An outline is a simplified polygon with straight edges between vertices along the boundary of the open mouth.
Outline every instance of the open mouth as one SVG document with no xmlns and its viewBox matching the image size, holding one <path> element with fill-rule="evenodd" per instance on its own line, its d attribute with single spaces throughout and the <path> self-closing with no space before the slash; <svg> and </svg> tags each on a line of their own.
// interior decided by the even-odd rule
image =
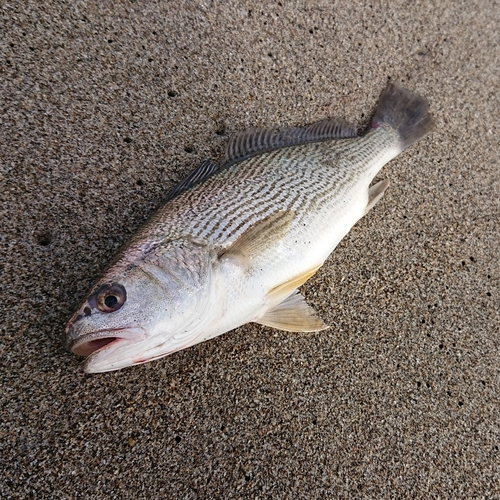
<svg viewBox="0 0 500 500">
<path fill-rule="evenodd" d="M 121 329 L 100 331 L 91 333 L 80 338 L 75 339 L 69 346 L 69 349 L 75 354 L 79 356 L 87 356 L 110 347 L 112 344 L 120 342 L 122 340 L 139 340 L 144 338 L 144 330 L 141 328 L 131 328 L 129 329 Z"/>
<path fill-rule="evenodd" d="M 101 338 L 93 340 L 84 341 L 77 344 L 72 347 L 72 352 L 79 356 L 87 356 L 93 353 L 98 350 L 107 346 L 116 341 L 120 337 L 109 337 L 105 338 Z"/>
</svg>

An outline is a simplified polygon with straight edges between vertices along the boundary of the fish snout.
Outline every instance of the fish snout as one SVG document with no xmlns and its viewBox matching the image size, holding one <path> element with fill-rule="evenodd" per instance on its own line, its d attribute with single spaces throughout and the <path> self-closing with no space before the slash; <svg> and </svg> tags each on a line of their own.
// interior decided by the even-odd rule
<svg viewBox="0 0 500 500">
<path fill-rule="evenodd" d="M 91 315 L 91 310 L 87 301 L 76 311 L 66 324 L 63 335 L 63 344 L 67 350 L 72 351 L 72 344 L 77 340 L 80 335 L 80 329 L 76 327 L 77 325 L 82 319 Z"/>
</svg>

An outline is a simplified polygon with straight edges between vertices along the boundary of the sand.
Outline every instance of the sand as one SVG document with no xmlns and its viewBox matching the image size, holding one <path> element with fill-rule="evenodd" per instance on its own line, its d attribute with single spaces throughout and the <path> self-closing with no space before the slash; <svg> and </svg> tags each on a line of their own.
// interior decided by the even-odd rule
<svg viewBox="0 0 500 500">
<path fill-rule="evenodd" d="M 5 1 L 0 7 L 0 239 L 0 352 L 1 356 L 0 461 L 2 498 L 98 499 L 331 498 L 500 498 L 500 288 L 499 57 L 499 7 L 495 1 L 386 2 L 181 2 L 61 2 Z M 325 332 L 293 334 L 251 324 L 156 362 L 108 374 L 86 375 L 79 370 L 79 359 L 62 347 L 63 326 L 119 247 L 161 203 L 167 192 L 202 160 L 221 158 L 229 135 L 253 126 L 304 124 L 330 115 L 344 118 L 364 128 L 389 77 L 429 99 L 436 131 L 387 165 L 379 176 L 392 182 L 383 200 L 351 231 L 316 275 L 301 290 L 331 328 Z"/>
</svg>

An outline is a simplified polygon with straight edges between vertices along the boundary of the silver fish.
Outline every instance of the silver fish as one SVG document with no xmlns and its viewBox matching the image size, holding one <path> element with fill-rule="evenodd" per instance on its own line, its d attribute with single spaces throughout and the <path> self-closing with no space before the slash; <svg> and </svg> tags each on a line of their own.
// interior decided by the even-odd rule
<svg viewBox="0 0 500 500">
<path fill-rule="evenodd" d="M 298 287 L 313 275 L 355 223 L 375 205 L 389 185 L 388 179 L 369 187 L 370 183 L 384 165 L 431 130 L 433 122 L 425 99 L 395 84 L 389 84 L 381 94 L 375 114 L 366 132 L 361 136 L 356 136 L 356 128 L 338 120 L 326 119 L 304 127 L 255 130 L 239 134 L 229 141 L 223 166 L 206 161 L 172 191 L 163 207 L 140 229 L 89 293 L 88 297 L 65 327 L 67 347 L 76 355 L 87 356 L 82 368 L 89 373 L 111 371 L 157 359 L 222 334 L 246 323 L 253 322 L 289 331 L 318 331 L 327 327 L 298 292 Z"/>
</svg>

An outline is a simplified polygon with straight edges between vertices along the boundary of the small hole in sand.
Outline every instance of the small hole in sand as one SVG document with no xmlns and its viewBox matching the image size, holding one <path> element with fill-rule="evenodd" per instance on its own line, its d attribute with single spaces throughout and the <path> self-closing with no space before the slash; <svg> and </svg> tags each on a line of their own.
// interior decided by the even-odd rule
<svg viewBox="0 0 500 500">
<path fill-rule="evenodd" d="M 36 238 L 38 244 L 42 246 L 47 246 L 51 243 L 52 239 L 52 235 L 48 232 L 45 232 L 38 234 Z"/>
</svg>

